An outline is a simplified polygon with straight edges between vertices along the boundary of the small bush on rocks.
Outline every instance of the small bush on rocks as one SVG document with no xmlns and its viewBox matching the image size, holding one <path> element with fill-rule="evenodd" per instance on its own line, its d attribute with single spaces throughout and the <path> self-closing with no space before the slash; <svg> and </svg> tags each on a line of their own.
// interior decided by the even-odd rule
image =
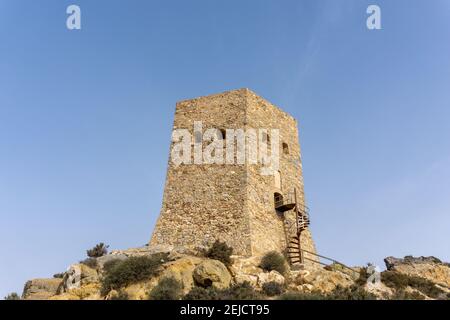
<svg viewBox="0 0 450 320">
<path fill-rule="evenodd" d="M 173 278 L 164 278 L 159 281 L 157 286 L 153 288 L 153 289 L 150 293 L 149 298 L 152 300 L 179 300 L 182 294 L 182 286 L 180 282 Z"/>
<path fill-rule="evenodd" d="M 21 300 L 20 296 L 16 293 L 15 292 L 8 294 L 5 298 L 4 296 L 4 300 Z"/>
<path fill-rule="evenodd" d="M 355 285 L 353 285 L 349 287 L 343 287 L 338 285 L 332 292 L 326 295 L 326 298 L 330 300 L 376 300 L 376 296 L 366 291 L 363 287 Z"/>
<path fill-rule="evenodd" d="M 65 273 L 57 273 L 53 275 L 53 278 L 58 279 L 60 279 L 64 278 Z"/>
<path fill-rule="evenodd" d="M 93 269 L 95 269 L 99 266 L 98 265 L 96 258 L 87 258 L 87 259 L 80 261 L 80 263 L 85 265 Z"/>
<path fill-rule="evenodd" d="M 221 261 L 223 263 L 228 266 L 231 264 L 231 260 L 230 256 L 231 256 L 233 252 L 233 248 L 228 246 L 225 242 L 221 242 L 217 239 L 213 244 L 206 252 L 206 257 L 217 260 Z"/>
<path fill-rule="evenodd" d="M 419 277 L 415 276 L 410 276 L 400 273 L 393 271 L 385 271 L 381 273 L 381 281 L 387 286 L 400 291 L 406 289 L 408 286 L 418 290 L 429 297 L 433 298 L 438 299 L 442 298 L 445 294 L 445 292 L 439 288 L 432 282 L 424 278 Z"/>
<path fill-rule="evenodd" d="M 107 254 L 109 246 L 104 244 L 105 243 L 99 243 L 91 249 L 87 250 L 87 256 L 91 258 L 97 258 Z"/>
<path fill-rule="evenodd" d="M 271 282 L 267 282 L 263 284 L 262 289 L 264 293 L 268 296 L 276 296 L 282 294 L 284 291 L 284 286 L 279 283 L 272 281 Z"/>
<path fill-rule="evenodd" d="M 219 300 L 259 300 L 263 298 L 261 294 L 257 291 L 255 289 L 249 282 L 242 282 L 244 283 L 234 285 L 227 289 L 221 291 Z"/>
<path fill-rule="evenodd" d="M 284 274 L 286 271 L 286 261 L 285 257 L 278 252 L 276 251 L 271 251 L 264 255 L 261 261 L 260 267 L 266 271 L 270 271 L 274 270 L 280 272 L 278 273 Z"/>
<path fill-rule="evenodd" d="M 102 295 L 106 295 L 109 291 L 113 289 L 117 290 L 124 286 L 150 278 L 158 273 L 161 265 L 167 260 L 167 254 L 155 254 L 150 256 L 131 257 L 125 260 L 116 261 L 105 264 L 104 272 L 104 276 L 101 281 L 102 285 L 101 290 Z"/>
<path fill-rule="evenodd" d="M 418 292 L 416 291 L 412 292 L 408 292 L 402 289 L 400 290 L 395 291 L 394 295 L 389 298 L 391 300 L 423 300 L 426 298 Z"/>
<path fill-rule="evenodd" d="M 183 297 L 183 300 L 219 300 L 221 292 L 217 289 L 214 287 L 202 288 L 204 287 L 195 287 L 190 290 L 190 292 Z"/>
<path fill-rule="evenodd" d="M 124 260 L 120 259 L 112 259 L 114 260 L 110 260 L 104 263 L 103 267 L 103 271 L 106 273 L 107 273 L 111 270 L 118 264 Z"/>
<path fill-rule="evenodd" d="M 113 295 L 110 299 L 111 300 L 129 300 L 129 296 L 128 293 L 123 290 L 120 290 L 117 295 Z"/>
</svg>

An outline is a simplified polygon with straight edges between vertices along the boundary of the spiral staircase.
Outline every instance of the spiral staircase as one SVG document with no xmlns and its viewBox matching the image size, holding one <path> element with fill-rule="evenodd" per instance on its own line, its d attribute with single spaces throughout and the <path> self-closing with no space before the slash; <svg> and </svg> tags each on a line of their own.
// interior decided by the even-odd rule
<svg viewBox="0 0 450 320">
<path fill-rule="evenodd" d="M 298 201 L 296 189 L 294 191 L 284 196 L 280 194 L 275 194 L 275 208 L 278 212 L 283 213 L 293 210 L 295 214 L 295 223 L 293 224 L 285 220 L 286 225 L 288 239 L 287 254 L 291 264 L 294 265 L 304 263 L 305 258 L 301 246 L 301 238 L 302 232 L 306 230 L 310 224 L 309 213 L 309 209 Z M 293 226 L 295 226 L 294 232 L 291 231 Z"/>
</svg>

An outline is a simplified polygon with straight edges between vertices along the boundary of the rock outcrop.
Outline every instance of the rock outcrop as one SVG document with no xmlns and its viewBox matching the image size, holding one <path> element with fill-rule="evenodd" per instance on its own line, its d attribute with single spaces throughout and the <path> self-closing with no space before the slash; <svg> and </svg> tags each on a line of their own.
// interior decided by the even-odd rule
<svg viewBox="0 0 450 320">
<path fill-rule="evenodd" d="M 62 279 L 37 279 L 28 281 L 24 288 L 23 299 L 34 300 L 88 300 L 113 299 L 123 295 L 133 300 L 141 300 L 148 299 L 149 294 L 162 278 L 172 278 L 181 283 L 183 294 L 187 294 L 194 286 L 213 287 L 219 290 L 225 289 L 235 284 L 249 283 L 257 290 L 262 292 L 265 283 L 277 283 L 288 292 L 295 294 L 334 295 L 336 290 L 357 298 L 361 298 L 361 291 L 381 299 L 444 299 L 450 296 L 450 266 L 433 257 L 415 257 L 409 256 L 402 259 L 391 257 L 385 259 L 390 278 L 383 282 L 383 272 L 376 282 L 367 281 L 364 275 L 364 268 L 354 268 L 354 272 L 334 265 L 325 267 L 309 264 L 298 270 L 289 270 L 283 275 L 275 271 L 267 272 L 260 268 L 261 257 L 252 257 L 232 256 L 232 264 L 227 267 L 222 262 L 204 257 L 182 248 L 166 247 L 154 248 L 147 247 L 118 251 L 96 259 L 97 263 L 95 268 L 82 264 L 75 264 L 70 267 Z M 150 277 L 101 295 L 102 279 L 105 275 L 105 263 L 114 260 L 122 260 L 138 256 L 150 256 L 163 252 L 165 257 L 157 273 Z M 405 283 L 405 277 L 413 277 L 413 283 Z M 426 279 L 426 283 L 418 279 Z"/>
<path fill-rule="evenodd" d="M 35 279 L 29 281 L 25 284 L 22 296 L 22 299 L 27 300 L 46 300 L 53 296 L 57 294 L 60 287 L 63 281 L 62 279 Z"/>
<path fill-rule="evenodd" d="M 394 271 L 411 276 L 416 276 L 424 278 L 444 287 L 450 289 L 450 265 L 441 261 L 435 257 L 419 257 L 407 256 L 402 259 L 392 257 L 388 257 L 384 259 L 387 269 L 391 271 Z"/>
<path fill-rule="evenodd" d="M 311 291 L 315 290 L 320 291 L 324 293 L 328 293 L 334 290 L 338 286 L 346 288 L 354 284 L 355 279 L 354 274 L 352 278 L 352 276 L 343 272 L 326 270 L 326 269 L 319 266 L 311 266 L 306 270 L 292 271 L 291 274 L 292 280 L 291 284 L 291 288 L 300 291 Z"/>
<path fill-rule="evenodd" d="M 206 287 L 212 286 L 218 289 L 223 289 L 229 287 L 232 279 L 230 274 L 226 267 L 222 262 L 215 260 L 205 260 L 195 267 L 193 274 L 193 277 L 197 283 L 201 286 Z"/>
</svg>

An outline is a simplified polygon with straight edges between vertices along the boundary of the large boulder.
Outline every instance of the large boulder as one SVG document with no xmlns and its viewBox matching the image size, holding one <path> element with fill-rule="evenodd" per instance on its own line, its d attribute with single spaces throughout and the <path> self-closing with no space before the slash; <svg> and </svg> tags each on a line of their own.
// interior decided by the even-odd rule
<svg viewBox="0 0 450 320">
<path fill-rule="evenodd" d="M 306 285 L 312 286 L 316 290 L 326 293 L 333 291 L 337 286 L 343 287 L 347 287 L 351 286 L 354 282 L 351 276 L 342 272 L 338 271 L 330 271 L 318 266 L 316 267 L 311 267 L 307 270 L 303 270 L 297 271 L 292 273 L 294 283 L 302 288 Z"/>
<path fill-rule="evenodd" d="M 283 275 L 282 275 L 278 272 L 274 270 L 273 270 L 269 272 L 263 272 L 259 274 L 258 275 L 258 285 L 262 287 L 265 283 L 270 282 L 274 282 L 284 286 L 285 282 L 285 279 Z"/>
<path fill-rule="evenodd" d="M 234 279 L 237 284 L 241 284 L 247 282 L 251 284 L 254 287 L 258 286 L 259 279 L 257 275 L 247 274 L 243 273 L 239 273 L 234 276 Z"/>
<path fill-rule="evenodd" d="M 52 279 L 36 279 L 28 281 L 25 285 L 22 296 L 22 299 L 29 300 L 46 300 L 53 296 L 57 294 L 58 290 L 61 285 L 63 280 L 54 278 Z"/>
<path fill-rule="evenodd" d="M 184 293 L 188 293 L 194 285 L 194 279 L 193 274 L 196 267 L 198 265 L 202 262 L 201 258 L 191 256 L 187 256 L 171 262 L 170 262 L 164 266 L 164 270 L 159 278 L 173 278 L 180 282 L 182 285 Z"/>
<path fill-rule="evenodd" d="M 198 265 L 194 268 L 193 276 L 196 282 L 200 285 L 206 287 L 213 286 L 219 289 L 229 288 L 232 278 L 228 270 L 225 265 L 221 262 L 217 260 L 204 260 Z"/>
</svg>

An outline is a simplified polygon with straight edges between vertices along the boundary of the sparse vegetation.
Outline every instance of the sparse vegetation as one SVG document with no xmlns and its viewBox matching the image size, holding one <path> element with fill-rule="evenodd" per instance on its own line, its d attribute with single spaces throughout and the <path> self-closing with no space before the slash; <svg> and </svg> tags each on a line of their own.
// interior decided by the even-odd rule
<svg viewBox="0 0 450 320">
<path fill-rule="evenodd" d="M 5 298 L 4 296 L 4 300 L 21 300 L 20 296 L 16 293 L 15 292 L 8 294 Z"/>
<path fill-rule="evenodd" d="M 242 282 L 244 283 L 234 285 L 227 289 L 221 291 L 219 300 L 259 300 L 263 298 L 261 294 L 257 291 L 255 289 L 249 282 Z"/>
<path fill-rule="evenodd" d="M 85 265 L 93 269 L 95 269 L 99 266 L 98 265 L 96 258 L 87 258 L 87 259 L 80 261 L 80 263 Z"/>
<path fill-rule="evenodd" d="M 260 267 L 266 271 L 270 271 L 274 270 L 279 272 L 279 273 L 283 274 L 287 271 L 286 265 L 286 261 L 285 257 L 278 252 L 276 251 L 271 251 L 264 255 L 261 261 Z"/>
<path fill-rule="evenodd" d="M 106 273 L 107 273 L 119 263 L 123 261 L 122 259 L 117 259 L 119 258 L 111 260 L 110 260 L 104 263 L 103 267 L 103 271 Z"/>
<path fill-rule="evenodd" d="M 277 296 L 283 293 L 284 291 L 284 286 L 279 283 L 272 281 L 271 282 L 267 282 L 263 284 L 262 289 L 264 293 L 268 296 Z"/>
<path fill-rule="evenodd" d="M 234 285 L 229 288 L 220 290 L 214 287 L 202 288 L 204 287 L 194 287 L 188 294 L 183 297 L 184 300 L 254 300 L 263 299 L 263 297 L 248 281 L 243 283 Z"/>
<path fill-rule="evenodd" d="M 212 287 L 205 288 L 201 287 L 195 287 L 190 290 L 190 292 L 183 297 L 183 300 L 219 300 L 220 296 L 220 291 L 214 287 L 210 286 Z"/>
<path fill-rule="evenodd" d="M 129 296 L 128 293 L 123 290 L 119 290 L 117 295 L 115 295 L 111 296 L 110 300 L 129 300 Z"/>
<path fill-rule="evenodd" d="M 105 275 L 102 279 L 101 295 L 106 295 L 109 291 L 113 289 L 117 290 L 127 285 L 147 279 L 157 274 L 162 263 L 167 262 L 167 254 L 160 253 L 162 254 L 155 254 L 150 256 L 132 257 L 125 260 L 116 261 L 105 264 Z"/>
<path fill-rule="evenodd" d="M 419 277 L 415 276 L 410 276 L 400 273 L 393 271 L 385 271 L 381 273 L 381 281 L 387 286 L 394 289 L 399 291 L 404 290 L 409 287 L 416 289 L 427 296 L 435 299 L 444 298 L 445 292 L 439 288 L 432 282 L 424 278 Z"/>
<path fill-rule="evenodd" d="M 368 269 L 367 267 L 362 267 L 359 272 L 359 277 L 355 282 L 356 284 L 360 286 L 364 286 L 367 282 L 368 278 L 369 278 Z"/>
<path fill-rule="evenodd" d="M 279 299 L 284 300 L 376 300 L 376 296 L 366 291 L 360 286 L 352 285 L 354 286 L 346 287 L 337 286 L 332 292 L 328 293 L 323 293 L 319 291 L 314 291 L 309 293 L 305 293 L 289 292 L 284 294 L 279 297 Z"/>
<path fill-rule="evenodd" d="M 337 286 L 332 292 L 326 295 L 326 299 L 331 300 L 376 300 L 376 296 L 366 291 L 363 287 L 357 285 L 353 285 L 348 287 Z"/>
<path fill-rule="evenodd" d="M 109 246 L 104 244 L 105 243 L 99 243 L 91 249 L 87 250 L 87 256 L 91 258 L 97 258 L 105 255 L 109 252 L 108 251 Z"/>
<path fill-rule="evenodd" d="M 149 298 L 153 300 L 177 300 L 181 298 L 182 292 L 182 286 L 180 282 L 173 278 L 162 278 L 156 287 L 154 287 L 150 293 Z"/>
<path fill-rule="evenodd" d="M 57 273 L 53 275 L 53 278 L 60 279 L 64 278 L 65 273 Z"/>
<path fill-rule="evenodd" d="M 390 300 L 424 300 L 425 298 L 424 296 L 417 291 L 409 292 L 405 290 L 401 289 L 400 290 L 396 290 L 393 296 L 389 297 Z"/>
<path fill-rule="evenodd" d="M 231 256 L 233 252 L 233 248 L 228 246 L 225 242 L 221 242 L 217 239 L 213 244 L 206 252 L 205 256 L 212 259 L 218 260 L 222 262 L 226 265 L 228 266 L 231 264 L 231 260 L 230 256 Z"/>
</svg>

